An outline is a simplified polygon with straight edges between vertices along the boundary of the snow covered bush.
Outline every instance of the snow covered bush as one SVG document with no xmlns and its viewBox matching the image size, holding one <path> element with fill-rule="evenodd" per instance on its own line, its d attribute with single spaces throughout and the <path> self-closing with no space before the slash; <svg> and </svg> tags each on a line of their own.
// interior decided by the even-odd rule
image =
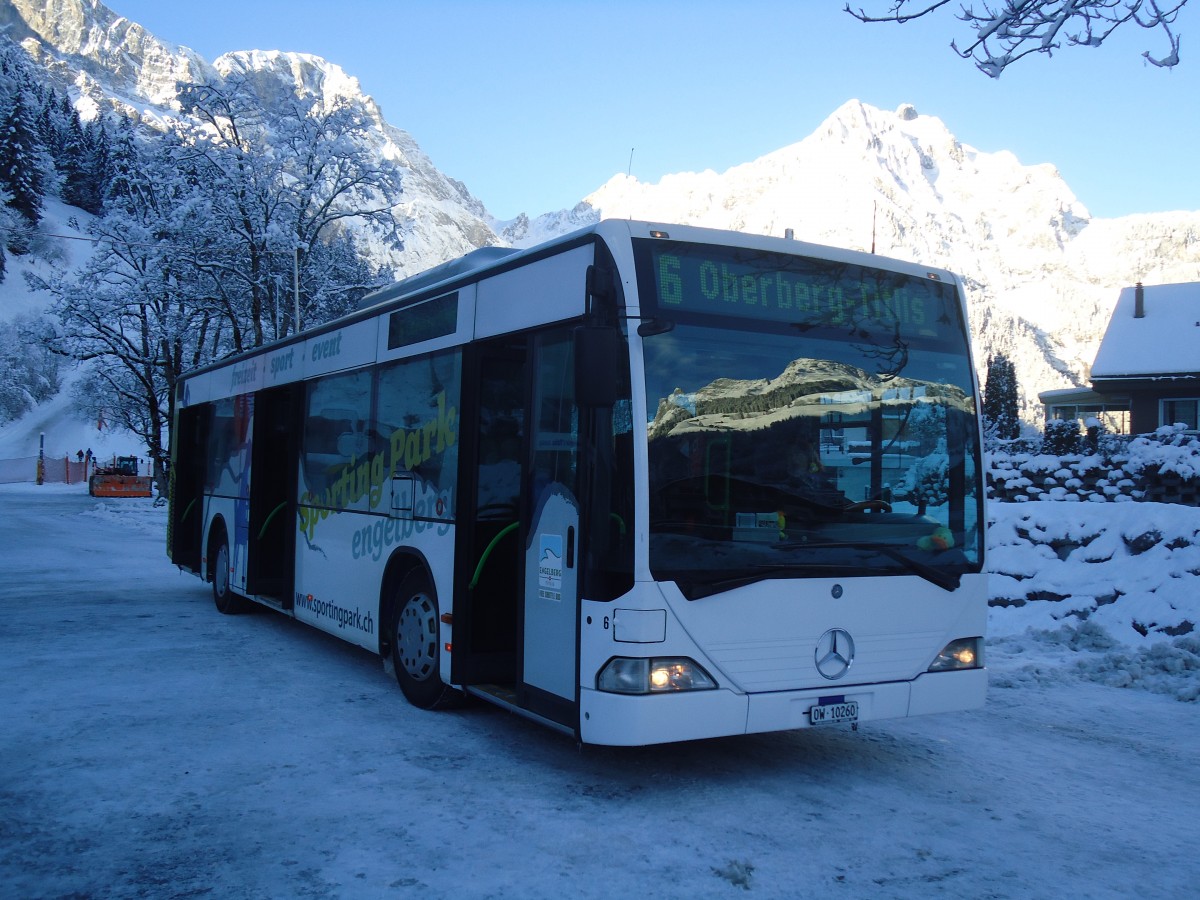
<svg viewBox="0 0 1200 900">
<path fill-rule="evenodd" d="M 1053 420 L 1046 423 L 1042 448 L 1042 453 L 1047 455 L 1062 456 L 1076 452 L 1079 447 L 1080 434 L 1078 421 L 1074 419 Z"/>
<path fill-rule="evenodd" d="M 1200 439 L 1178 425 L 1164 427 L 1151 434 L 1128 438 L 1100 433 L 1080 440 L 1077 423 L 1067 422 L 1063 429 L 1053 422 L 1048 424 L 1042 453 L 1021 452 L 1015 448 L 990 447 L 987 457 L 987 480 L 991 499 L 1020 502 L 1036 498 L 1069 500 L 1078 499 L 1094 502 L 1144 500 L 1200 505 Z M 1047 452 L 1054 447 L 1074 446 L 1073 452 L 1053 453 Z"/>
</svg>

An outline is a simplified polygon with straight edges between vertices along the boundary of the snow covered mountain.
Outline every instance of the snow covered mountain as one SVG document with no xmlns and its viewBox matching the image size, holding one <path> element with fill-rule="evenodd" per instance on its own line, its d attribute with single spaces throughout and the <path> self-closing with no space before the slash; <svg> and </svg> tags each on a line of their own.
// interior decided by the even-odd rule
<svg viewBox="0 0 1200 900">
<path fill-rule="evenodd" d="M 403 180 L 402 197 L 396 216 L 403 222 L 398 235 L 369 234 L 367 243 L 377 262 L 387 262 L 400 276 L 414 273 L 498 240 L 482 204 L 460 183 L 441 173 L 407 133 L 387 123 L 376 103 L 363 93 L 357 80 L 333 63 L 308 54 L 252 50 L 225 54 L 210 63 L 186 47 L 159 40 L 137 24 L 114 13 L 97 0 L 0 0 L 0 26 L 69 93 L 85 119 L 109 110 L 162 131 L 181 118 L 177 83 L 200 82 L 237 71 L 245 75 L 264 97 L 288 93 L 330 102 L 342 98 L 361 110 L 373 125 L 368 140 L 375 155 L 400 167 Z"/>
<path fill-rule="evenodd" d="M 981 367 L 992 352 L 1005 352 L 1015 363 L 1027 421 L 1040 418 L 1037 392 L 1088 383 L 1088 370 L 1120 288 L 1140 280 L 1148 284 L 1200 280 L 1200 211 L 1094 219 L 1051 165 L 1025 166 L 1009 152 L 986 153 L 960 142 L 940 120 L 906 105 L 888 112 L 855 100 L 845 103 L 803 141 L 724 172 L 679 173 L 649 185 L 619 174 L 572 209 L 498 223 L 464 185 L 441 173 L 407 133 L 386 122 L 376 104 L 341 67 L 311 55 L 250 50 L 227 54 L 209 64 L 192 50 L 162 41 L 93 0 L 0 0 L 0 25 L 70 91 L 82 113 L 113 109 L 160 128 L 180 116 L 175 84 L 238 70 L 251 76 L 259 90 L 345 98 L 365 111 L 374 124 L 370 139 L 377 154 L 401 166 L 405 175 L 400 238 L 372 236 L 371 253 L 407 275 L 488 244 L 527 246 L 608 217 L 635 217 L 781 235 L 790 227 L 798 238 L 927 262 L 959 272 L 968 282 L 972 324 Z"/>
<path fill-rule="evenodd" d="M 1136 282 L 1165 283 L 1200 280 L 1200 211 L 1094 219 L 1051 165 L 1024 166 L 1009 152 L 985 153 L 960 142 L 939 119 L 921 114 L 908 104 L 892 113 L 849 100 L 803 141 L 719 174 L 711 171 L 671 175 L 652 185 L 618 174 L 574 209 L 512 224 L 505 237 L 521 245 L 602 217 L 633 217 L 779 235 L 791 227 L 797 238 L 925 262 L 956 271 L 967 280 L 973 330 L 981 366 L 992 352 L 1005 352 L 1015 363 L 1028 422 L 1039 420 L 1038 391 L 1088 384 L 1088 371 L 1120 289 Z"/>
</svg>

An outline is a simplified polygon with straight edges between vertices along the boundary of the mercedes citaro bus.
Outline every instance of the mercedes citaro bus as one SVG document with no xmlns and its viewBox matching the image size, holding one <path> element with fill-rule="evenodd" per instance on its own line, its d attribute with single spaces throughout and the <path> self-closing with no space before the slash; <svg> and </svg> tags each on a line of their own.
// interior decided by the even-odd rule
<svg viewBox="0 0 1200 900">
<path fill-rule="evenodd" d="M 593 744 L 630 745 L 833 725 L 977 707 L 986 691 L 983 644 L 987 604 L 979 394 L 960 282 L 945 270 L 781 238 L 612 219 L 532 249 L 479 251 L 376 292 L 344 318 L 184 375 L 178 386 L 172 435 L 170 558 L 211 583 L 217 609 L 230 614 L 250 603 L 263 604 L 390 659 L 404 696 L 419 708 L 436 708 L 469 693 Z"/>
</svg>

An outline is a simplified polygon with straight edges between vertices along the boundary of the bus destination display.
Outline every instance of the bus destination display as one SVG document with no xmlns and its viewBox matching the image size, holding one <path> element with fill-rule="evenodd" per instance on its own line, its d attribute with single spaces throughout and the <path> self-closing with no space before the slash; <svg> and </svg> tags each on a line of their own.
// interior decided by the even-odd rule
<svg viewBox="0 0 1200 900">
<path fill-rule="evenodd" d="M 644 242 L 644 264 L 650 271 L 660 309 L 786 322 L 801 327 L 852 327 L 872 324 L 899 327 L 907 333 L 933 337 L 953 325 L 943 294 L 950 286 L 930 279 L 877 270 L 846 263 L 736 248 L 665 242 Z"/>
</svg>

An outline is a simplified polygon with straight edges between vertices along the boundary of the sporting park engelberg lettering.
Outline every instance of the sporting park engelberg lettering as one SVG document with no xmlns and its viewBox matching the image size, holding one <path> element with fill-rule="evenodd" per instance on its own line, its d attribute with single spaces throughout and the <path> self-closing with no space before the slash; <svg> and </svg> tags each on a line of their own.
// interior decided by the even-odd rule
<svg viewBox="0 0 1200 900">
<path fill-rule="evenodd" d="M 440 521 L 428 521 L 426 517 L 434 513 L 437 499 L 418 499 L 414 502 L 414 519 L 400 519 L 375 517 L 374 522 L 357 530 L 353 536 L 351 548 L 352 559 L 368 558 L 378 562 L 387 548 L 410 539 L 417 534 L 436 528 L 439 536 L 443 536 L 449 532 L 449 523 Z"/>
<path fill-rule="evenodd" d="M 388 449 L 361 460 L 353 457 L 335 481 L 319 495 L 307 492 L 301 496 L 299 515 L 301 530 L 310 542 L 313 538 L 317 525 L 331 514 L 345 509 L 368 495 L 371 509 L 377 508 L 383 500 L 383 485 L 395 473 L 408 472 L 457 444 L 458 412 L 456 407 L 448 405 L 446 396 L 443 391 L 436 396 L 437 414 L 426 422 L 411 428 L 398 428 L 388 436 Z M 429 517 L 431 513 L 445 514 L 446 509 L 428 508 L 437 501 L 425 501 L 419 496 L 414 504 L 413 518 Z M 426 524 L 406 520 L 405 524 L 413 528 Z M 361 543 L 356 535 L 356 546 Z"/>
</svg>

